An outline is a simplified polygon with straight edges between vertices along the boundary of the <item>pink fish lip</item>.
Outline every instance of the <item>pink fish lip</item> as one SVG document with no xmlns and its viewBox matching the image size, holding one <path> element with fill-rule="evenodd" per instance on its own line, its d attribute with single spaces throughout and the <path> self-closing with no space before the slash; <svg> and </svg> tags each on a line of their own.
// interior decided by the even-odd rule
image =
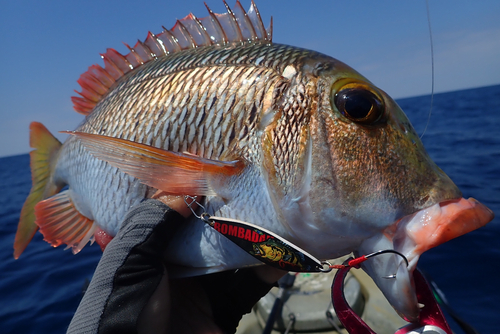
<svg viewBox="0 0 500 334">
<path fill-rule="evenodd" d="M 472 198 L 466 199 L 461 197 L 460 199 L 444 201 L 405 217 L 401 219 L 384 231 L 386 235 L 392 235 L 396 249 L 406 255 L 410 262 L 410 267 L 412 267 L 412 260 L 419 257 L 424 252 L 445 242 L 475 230 L 489 223 L 494 217 L 494 213 L 483 204 Z M 412 241 L 406 240 L 408 238 Z"/>
<path fill-rule="evenodd" d="M 396 223 L 397 229 L 393 239 L 395 249 L 399 251 L 406 256 L 410 264 L 408 270 L 412 273 L 416 267 L 420 255 L 426 251 L 450 240 L 463 235 L 484 226 L 494 219 L 494 213 L 489 208 L 473 198 L 466 199 L 461 197 L 460 199 L 448 200 L 441 202 L 403 218 Z"/>
<path fill-rule="evenodd" d="M 401 257 L 391 256 L 381 256 L 362 264 L 363 269 L 369 274 L 384 294 L 399 315 L 404 319 L 410 322 L 416 322 L 419 318 L 419 310 L 415 285 L 413 281 L 413 274 L 420 256 L 424 252 L 445 242 L 484 226 L 494 218 L 493 212 L 484 205 L 472 198 L 468 199 L 461 198 L 453 200 L 446 200 L 399 219 L 382 231 L 382 233 L 364 241 L 359 250 L 360 254 L 367 254 L 382 249 L 392 249 L 402 254 L 408 259 L 408 267 Z M 394 274 L 394 279 L 387 279 L 383 277 Z"/>
</svg>

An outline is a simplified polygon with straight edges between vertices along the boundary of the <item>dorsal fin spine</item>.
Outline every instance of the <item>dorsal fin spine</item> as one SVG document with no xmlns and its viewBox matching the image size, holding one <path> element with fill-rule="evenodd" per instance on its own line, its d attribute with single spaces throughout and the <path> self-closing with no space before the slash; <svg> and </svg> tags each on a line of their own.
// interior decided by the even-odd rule
<svg viewBox="0 0 500 334">
<path fill-rule="evenodd" d="M 82 88 L 82 92 L 78 93 L 79 94 L 84 98 L 93 102 L 96 103 L 99 101 L 101 95 L 96 92 L 80 78 L 80 79 L 76 81 L 79 83 Z"/>
<path fill-rule="evenodd" d="M 153 33 L 149 31 L 146 39 L 144 43 L 151 51 L 156 59 L 165 55 L 165 51 L 162 46 L 158 41 L 156 37 Z"/>
<path fill-rule="evenodd" d="M 143 44 L 139 39 L 134 47 L 135 52 L 143 59 L 143 63 L 144 63 L 148 62 L 156 57 L 152 51 L 144 44 Z"/>
<path fill-rule="evenodd" d="M 81 87 L 81 92 L 77 92 L 81 97 L 72 97 L 74 108 L 77 112 L 88 115 L 117 80 L 132 70 L 152 60 L 186 49 L 212 45 L 225 45 L 229 43 L 242 43 L 250 41 L 272 43 L 272 17 L 269 28 L 265 29 L 259 12 L 253 0 L 247 14 L 243 8 L 239 0 L 237 0 L 233 11 L 228 5 L 225 0 L 223 0 L 227 12 L 223 14 L 215 14 L 205 3 L 209 16 L 199 19 L 195 17 L 192 13 L 180 20 L 169 30 L 163 27 L 163 31 L 157 35 L 149 32 L 144 42 L 138 41 L 133 48 L 125 44 L 130 51 L 127 55 L 123 55 L 111 48 L 107 49 L 101 56 L 104 62 L 104 68 L 98 65 L 92 65 L 77 81 Z"/>
<path fill-rule="evenodd" d="M 169 53 L 171 53 L 181 51 L 181 49 L 177 40 L 173 34 L 166 28 L 162 26 L 162 27 L 164 30 L 159 36 L 159 38 L 161 34 L 164 34 L 165 35 L 167 39 L 166 39 L 172 48 L 172 50 L 169 49 Z"/>
<path fill-rule="evenodd" d="M 239 25 L 235 16 L 233 12 L 228 5 L 225 0 L 223 0 L 223 2 L 226 8 L 227 12 L 229 16 L 229 21 L 233 27 L 237 35 L 236 39 L 234 40 L 237 42 L 242 42 L 243 40 L 243 36 Z"/>
<path fill-rule="evenodd" d="M 94 107 L 95 103 L 81 97 L 73 96 L 71 99 L 74 105 L 74 110 L 81 114 L 87 116 Z M 78 91 L 74 90 L 76 93 L 80 94 Z"/>
<path fill-rule="evenodd" d="M 215 14 L 208 6 L 205 2 L 205 5 L 213 22 L 214 22 L 214 25 L 220 34 L 220 36 L 222 39 L 223 40 L 218 43 L 224 45 L 229 42 L 226 34 Z"/>
<path fill-rule="evenodd" d="M 270 43 L 272 42 L 273 28 L 273 18 L 271 17 L 270 21 L 270 25 L 267 31 L 267 38 Z"/>
<path fill-rule="evenodd" d="M 87 84 L 91 88 L 98 94 L 102 96 L 104 94 L 105 94 L 109 87 L 100 81 L 95 77 L 93 76 L 91 72 L 87 72 L 83 74 L 82 75 L 78 81 L 79 82 L 80 80 Z"/>
<path fill-rule="evenodd" d="M 258 29 L 261 34 L 261 39 L 272 41 L 268 39 L 268 34 L 264 26 L 259 12 L 253 0 L 252 0 L 250 10 L 247 12 L 251 13 L 255 13 L 255 18 L 252 21 L 252 16 L 251 14 L 250 19 L 255 26 L 255 24 L 257 25 L 259 29 Z"/>
<path fill-rule="evenodd" d="M 151 36 L 153 37 L 155 41 L 158 46 L 159 50 L 161 54 L 160 56 L 164 56 L 168 54 L 169 52 L 165 45 L 164 45 L 163 41 L 154 34 L 150 32 Z"/>
<path fill-rule="evenodd" d="M 105 54 L 106 55 L 107 55 L 112 62 L 118 67 L 123 74 L 121 75 L 128 73 L 133 67 L 124 56 L 114 49 L 112 48 L 108 48 Z"/>
<path fill-rule="evenodd" d="M 108 72 L 103 69 L 100 65 L 93 65 L 91 66 L 90 66 L 87 72 L 88 73 L 92 74 L 95 78 L 105 86 L 109 88 L 110 87 L 114 84 L 115 80 L 110 76 Z"/>
<path fill-rule="evenodd" d="M 214 43 L 213 39 L 212 41 L 206 30 L 201 22 L 194 14 L 190 13 L 189 16 L 190 19 L 194 22 L 198 33 L 203 36 L 204 41 L 205 41 L 203 45 L 210 45 L 214 44 Z"/>
<path fill-rule="evenodd" d="M 140 66 L 143 62 L 142 58 L 135 52 L 135 50 L 126 43 L 122 43 L 129 49 L 130 52 L 125 56 L 133 68 Z"/>
<path fill-rule="evenodd" d="M 244 39 L 245 37 L 243 32 L 249 30 L 247 31 L 251 34 L 248 37 L 249 40 L 253 41 L 257 40 L 257 35 L 252 23 L 244 9 L 241 4 L 239 0 L 236 1 L 235 10 L 232 11 L 236 13 L 238 24 L 240 25 L 240 29 Z"/>
<path fill-rule="evenodd" d="M 105 64 L 105 70 L 117 81 L 120 77 L 124 75 L 124 72 L 111 60 L 107 54 L 101 54 L 101 58 L 102 57 Z"/>
<path fill-rule="evenodd" d="M 192 35 L 191 34 L 182 23 L 180 20 L 177 20 L 176 25 L 173 27 L 177 26 L 178 28 L 179 33 L 183 36 L 188 44 L 189 45 L 185 48 L 193 48 L 197 47 L 197 45 Z"/>
</svg>

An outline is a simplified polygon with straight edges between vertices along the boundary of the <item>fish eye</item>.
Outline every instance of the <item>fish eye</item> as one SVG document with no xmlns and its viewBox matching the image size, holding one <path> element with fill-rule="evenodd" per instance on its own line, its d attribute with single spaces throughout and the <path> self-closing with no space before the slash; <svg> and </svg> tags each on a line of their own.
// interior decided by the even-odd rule
<svg viewBox="0 0 500 334">
<path fill-rule="evenodd" d="M 334 97 L 334 103 L 340 113 L 350 120 L 358 123 L 367 124 L 372 124 L 378 121 L 381 117 L 384 111 L 384 106 L 379 96 L 363 85 L 358 85 L 348 84 L 337 92 Z"/>
</svg>

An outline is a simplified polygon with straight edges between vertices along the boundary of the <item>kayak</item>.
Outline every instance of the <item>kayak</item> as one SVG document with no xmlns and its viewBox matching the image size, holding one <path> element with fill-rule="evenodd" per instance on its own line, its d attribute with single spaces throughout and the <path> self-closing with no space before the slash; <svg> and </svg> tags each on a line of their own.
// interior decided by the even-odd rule
<svg viewBox="0 0 500 334">
<path fill-rule="evenodd" d="M 288 333 L 300 332 L 305 333 L 346 333 L 336 315 L 332 305 L 331 286 L 336 272 L 335 270 L 328 273 L 291 273 L 287 275 L 294 276 L 293 285 L 285 289 L 281 288 L 274 288 L 256 304 L 251 313 L 244 316 L 241 320 L 236 334 L 262 334 L 278 297 L 283 301 L 282 306 L 276 315 L 272 330 L 268 333 L 285 333 L 288 328 Z M 370 277 L 362 270 L 352 269 L 346 277 L 344 288 L 345 298 L 354 311 L 377 333 L 394 333 L 400 328 L 408 324 L 394 310 Z M 334 261 L 342 264 L 343 259 Z"/>
</svg>

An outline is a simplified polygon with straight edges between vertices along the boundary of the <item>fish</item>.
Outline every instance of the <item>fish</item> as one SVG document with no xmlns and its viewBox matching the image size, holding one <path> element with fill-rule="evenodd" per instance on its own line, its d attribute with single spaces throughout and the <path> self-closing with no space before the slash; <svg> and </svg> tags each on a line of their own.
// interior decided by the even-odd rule
<svg viewBox="0 0 500 334">
<path fill-rule="evenodd" d="M 304 255 L 300 253 L 295 252 L 291 252 L 287 247 L 283 247 L 281 243 L 274 239 L 269 240 L 260 242 L 253 245 L 253 251 L 250 253 L 261 258 L 266 258 L 278 263 L 280 267 L 284 267 L 286 265 L 290 265 L 295 266 L 302 270 L 305 268 L 302 264 L 304 261 Z"/>
<path fill-rule="evenodd" d="M 76 111 L 86 116 L 62 144 L 41 123 L 33 122 L 30 126 L 32 188 L 23 206 L 14 243 L 14 257 L 18 259 L 38 229 L 49 244 L 55 247 L 65 244 L 76 254 L 89 242 L 112 238 L 116 234 L 127 211 L 142 200 L 158 193 L 199 196 L 207 214 L 249 222 L 271 231 L 322 260 L 337 258 L 351 253 L 362 255 L 385 249 L 394 249 L 408 259 L 408 267 L 401 257 L 391 254 L 376 257 L 362 264 L 397 312 L 409 322 L 418 319 L 419 310 L 412 274 L 422 253 L 435 246 L 483 226 L 494 218 L 493 212 L 473 198 L 465 199 L 456 185 L 431 159 L 407 117 L 394 100 L 359 73 L 341 61 L 315 51 L 272 42 L 272 21 L 266 29 L 254 1 L 246 12 L 238 0 L 232 9 L 225 3 L 227 13 L 214 13 L 207 5 L 208 15 L 202 19 L 190 14 L 158 34 L 149 33 L 144 41 L 138 41 L 124 56 L 112 48 L 101 54 L 105 66 L 93 65 L 77 79 L 82 89 L 72 100 Z M 165 259 L 172 277 L 184 277 L 258 265 L 258 261 L 199 219 L 194 217 L 176 231 Z"/>
</svg>

